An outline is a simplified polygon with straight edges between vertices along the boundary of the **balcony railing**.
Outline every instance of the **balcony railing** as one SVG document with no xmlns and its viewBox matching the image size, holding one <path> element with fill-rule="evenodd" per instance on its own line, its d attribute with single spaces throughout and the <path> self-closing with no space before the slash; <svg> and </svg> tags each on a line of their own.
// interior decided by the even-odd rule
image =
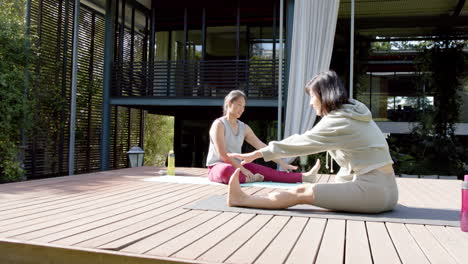
<svg viewBox="0 0 468 264">
<path fill-rule="evenodd" d="M 191 61 L 187 62 L 175 61 L 157 61 L 153 63 L 145 62 L 126 62 L 113 65 L 112 96 L 139 96 L 162 97 L 223 97 L 230 91 L 234 89 L 243 90 L 249 98 L 276 98 L 278 86 L 278 61 L 268 60 L 212 60 L 208 61 Z"/>
</svg>

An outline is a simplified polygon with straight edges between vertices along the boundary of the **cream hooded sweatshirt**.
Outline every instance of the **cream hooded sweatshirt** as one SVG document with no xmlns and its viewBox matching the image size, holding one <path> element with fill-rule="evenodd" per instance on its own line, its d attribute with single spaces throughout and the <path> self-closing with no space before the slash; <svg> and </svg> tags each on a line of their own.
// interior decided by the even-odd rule
<svg viewBox="0 0 468 264">
<path fill-rule="evenodd" d="M 388 164 L 393 164 L 389 151 L 388 145 L 381 131 L 372 119 L 371 113 L 367 107 L 362 103 L 356 100 L 350 99 L 348 104 L 344 104 L 341 108 L 333 111 L 325 116 L 310 130 L 301 135 L 295 134 L 281 141 L 271 141 L 268 146 L 260 149 L 265 161 L 285 157 L 292 157 L 318 153 L 326 150 L 338 164 L 341 168 L 339 174 L 352 174 L 361 175 L 370 171 Z"/>
</svg>

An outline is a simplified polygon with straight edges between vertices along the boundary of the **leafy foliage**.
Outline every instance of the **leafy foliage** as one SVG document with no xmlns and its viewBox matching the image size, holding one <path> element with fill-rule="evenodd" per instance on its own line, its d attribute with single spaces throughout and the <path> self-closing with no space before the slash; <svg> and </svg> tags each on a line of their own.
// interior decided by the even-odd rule
<svg viewBox="0 0 468 264">
<path fill-rule="evenodd" d="M 170 116 L 155 115 L 151 114 L 147 114 L 145 120 L 145 144 L 144 148 L 145 154 L 145 165 L 152 166 L 164 166 L 167 155 L 168 152 L 173 149 L 174 135 L 174 118 Z"/>
<path fill-rule="evenodd" d="M 24 169 L 22 168 L 20 159 L 21 129 L 27 129 L 31 127 L 31 116 L 32 102 L 24 95 L 28 90 L 26 77 L 25 73 L 31 64 L 32 57 L 30 49 L 26 45 L 26 39 L 24 35 L 24 26 L 23 11 L 24 1 L 9 1 L 4 4 L 0 10 L 0 120 L 0 183 L 21 180 L 24 176 Z"/>
<path fill-rule="evenodd" d="M 421 80 L 435 96 L 434 109 L 426 109 L 420 118 L 419 123 L 412 131 L 410 137 L 389 140 L 392 147 L 392 157 L 396 162 L 398 173 L 426 174 L 455 175 L 461 177 L 467 165 L 467 150 L 455 135 L 456 124 L 459 120 L 461 101 L 459 93 L 460 87 L 460 78 L 464 65 L 464 59 L 463 46 L 454 42 L 446 41 L 433 43 L 430 47 L 425 47 L 419 60 L 420 72 L 424 73 Z"/>
</svg>

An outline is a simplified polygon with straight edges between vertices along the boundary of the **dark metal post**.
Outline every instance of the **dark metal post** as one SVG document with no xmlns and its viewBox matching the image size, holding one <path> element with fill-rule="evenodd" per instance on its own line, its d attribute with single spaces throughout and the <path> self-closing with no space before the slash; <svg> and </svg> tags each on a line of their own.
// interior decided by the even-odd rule
<svg viewBox="0 0 468 264">
<path fill-rule="evenodd" d="M 276 33 L 277 25 L 276 20 L 277 22 L 277 1 L 274 1 L 273 6 L 273 23 L 272 28 L 273 26 L 272 45 L 272 64 L 273 68 L 272 73 L 273 73 L 272 80 L 272 87 L 275 87 L 276 75 L 276 42 L 277 38 Z M 282 62 L 277 62 L 280 63 Z M 278 82 L 280 81 L 279 79 Z"/>
<path fill-rule="evenodd" d="M 149 40 L 148 33 L 148 16 L 145 16 L 145 34 L 143 42 L 143 53 L 142 57 L 143 65 L 143 75 L 142 77 L 144 90 L 142 95 L 145 96 L 148 94 L 148 62 L 148 38 Z"/>
<path fill-rule="evenodd" d="M 112 106 L 113 110 L 114 119 L 113 138 L 113 169 L 118 168 L 118 158 L 117 147 L 119 132 L 119 121 L 118 117 L 119 113 L 119 107 L 117 106 Z"/>
<path fill-rule="evenodd" d="M 131 35 L 130 54 L 130 64 L 131 66 L 129 70 L 130 76 L 130 88 L 129 95 L 132 96 L 133 94 L 133 90 L 134 82 L 133 78 L 136 72 L 135 66 L 134 63 L 134 59 L 135 39 L 135 8 L 132 8 L 131 25 Z"/>
<path fill-rule="evenodd" d="M 154 48 L 155 42 L 155 26 L 156 10 L 153 5 L 151 12 L 150 23 L 150 31 L 149 50 L 149 59 L 150 61 L 154 61 L 155 52 Z"/>
<path fill-rule="evenodd" d="M 181 77 L 183 78 L 182 85 L 182 95 L 189 95 L 189 91 L 186 90 L 190 88 L 188 83 L 189 75 L 189 71 L 187 67 L 187 52 L 188 32 L 188 10 L 185 6 L 184 11 L 184 27 L 183 48 L 182 55 L 183 53 L 182 60 L 182 75 Z M 177 84 L 176 87 L 177 89 Z"/>
<path fill-rule="evenodd" d="M 202 60 L 203 62 L 206 58 L 206 33 L 207 35 L 206 28 L 206 8 L 203 8 L 202 15 Z"/>
<path fill-rule="evenodd" d="M 369 110 L 373 111 L 372 110 L 372 76 L 373 78 L 372 71 L 370 75 L 369 91 Z"/>
<path fill-rule="evenodd" d="M 129 150 L 132 146 L 131 143 L 131 139 L 132 123 L 132 114 L 131 107 L 129 107 L 127 108 L 128 112 L 128 121 L 127 126 L 128 124 L 128 129 L 127 138 L 128 144 L 127 146 Z"/>
<path fill-rule="evenodd" d="M 116 45 L 119 43 L 117 37 L 118 39 L 118 34 L 120 34 L 119 29 L 119 0 L 115 0 L 115 11 L 113 15 L 114 23 L 114 44 L 113 42 L 114 48 L 114 55 L 113 61 L 114 59 L 114 64 L 118 64 L 118 63 L 119 55 L 118 57 L 119 48 L 121 48 Z"/>
<path fill-rule="evenodd" d="M 239 68 L 240 50 L 240 0 L 238 0 L 237 3 L 236 22 L 236 50 L 235 77 L 235 82 L 236 86 L 235 89 L 239 89 L 239 78 L 240 72 Z"/>
<path fill-rule="evenodd" d="M 166 96 L 170 96 L 171 94 L 171 74 L 172 60 L 171 56 L 172 52 L 171 45 L 172 47 L 172 31 L 169 31 L 168 42 L 169 42 L 168 49 L 167 54 L 168 52 L 167 69 L 167 75 L 166 73 L 167 78 L 166 83 L 167 81 L 166 88 Z"/>
<path fill-rule="evenodd" d="M 139 144 L 142 149 L 144 149 L 144 145 L 145 125 L 145 112 L 144 110 L 140 110 L 140 133 Z"/>
<path fill-rule="evenodd" d="M 240 57 L 240 0 L 237 1 L 236 19 L 236 60 L 238 61 Z M 237 66 L 237 63 L 236 64 Z"/>
<path fill-rule="evenodd" d="M 150 33 L 149 52 L 149 59 L 150 67 L 149 74 L 150 78 L 149 91 L 148 95 L 152 96 L 154 92 L 153 87 L 154 70 L 155 50 L 155 34 L 156 12 L 155 3 L 154 1 L 152 2 L 151 17 Z"/>
<path fill-rule="evenodd" d="M 284 1 L 280 0 L 280 8 L 279 23 L 280 21 L 279 28 L 279 34 L 280 36 L 279 41 L 281 46 L 279 54 L 279 61 L 278 92 L 278 123 L 277 128 L 278 134 L 277 136 L 278 140 L 282 140 L 282 122 L 283 108 L 282 103 L 283 105 L 283 100 L 282 95 L 283 97 L 282 76 L 282 70 L 283 52 L 282 46 L 283 38 L 283 27 L 284 5 Z"/>
<path fill-rule="evenodd" d="M 105 37 L 104 60 L 104 69 L 103 92 L 102 115 L 101 142 L 101 147 L 100 151 L 101 159 L 101 170 L 108 170 L 109 166 L 110 130 L 110 116 L 111 112 L 110 101 L 110 95 L 112 71 L 113 57 L 114 39 L 114 35 L 113 18 L 115 14 L 115 4 L 112 2 L 115 0 L 106 0 L 105 27 Z"/>
<path fill-rule="evenodd" d="M 118 27 L 118 49 L 117 54 L 118 58 L 116 60 L 118 63 L 118 70 L 116 75 L 115 73 L 116 79 L 116 83 L 117 81 L 116 87 L 118 87 L 117 91 L 115 89 L 114 92 L 117 92 L 118 97 L 119 96 L 123 95 L 122 94 L 128 92 L 124 90 L 126 88 L 124 84 L 123 83 L 124 78 L 122 78 L 123 74 L 123 70 L 124 58 L 123 60 L 124 52 L 124 46 L 125 24 L 125 12 L 126 0 L 121 0 L 121 20 L 119 25 L 118 20 L 118 15 L 119 13 L 117 11 L 116 19 L 117 23 L 116 27 Z M 116 70 L 114 66 L 114 73 Z"/>
<path fill-rule="evenodd" d="M 188 12 L 187 8 L 184 8 L 184 30 L 183 47 L 183 52 L 182 50 L 183 57 L 182 55 L 183 59 L 184 65 L 187 60 L 187 50 L 188 32 Z"/>
<path fill-rule="evenodd" d="M 289 80 L 289 74 L 291 58 L 292 35 L 293 30 L 294 10 L 294 0 L 287 0 L 286 5 L 286 28 L 285 51 L 285 69 L 284 73 L 285 79 L 284 96 L 285 94 L 284 102 L 284 106 L 286 110 L 287 104 L 287 100 Z"/>
<path fill-rule="evenodd" d="M 205 86 L 205 82 L 206 68 L 205 70 L 206 62 L 205 63 L 206 55 L 206 8 L 203 8 L 202 13 L 202 30 L 201 28 L 202 36 L 202 58 L 200 64 L 200 78 L 201 80 L 200 87 L 202 91 L 200 96 L 205 96 L 205 90 L 207 87 Z"/>
</svg>

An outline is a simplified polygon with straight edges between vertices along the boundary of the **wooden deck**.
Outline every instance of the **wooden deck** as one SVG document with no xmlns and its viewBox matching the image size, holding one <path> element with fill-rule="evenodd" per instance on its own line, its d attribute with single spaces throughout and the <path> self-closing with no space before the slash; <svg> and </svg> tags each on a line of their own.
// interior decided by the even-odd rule
<svg viewBox="0 0 468 264">
<path fill-rule="evenodd" d="M 143 181 L 143 179 L 156 176 L 156 167 L 141 167 L 133 169 L 126 169 L 0 185 L 0 263 L 215 263 L 360 263 L 467 263 L 468 234 L 455 227 L 295 217 L 189 210 L 182 207 L 214 194 L 224 194 L 227 190 L 225 186 L 163 183 Z M 408 184 L 412 191 L 400 193 L 400 200 L 411 199 L 413 192 L 420 192 L 425 199 L 418 201 L 423 205 L 448 203 L 446 208 L 459 208 L 460 204 L 448 204 L 454 195 L 460 197 L 460 181 L 427 179 L 398 179 L 399 184 Z M 177 169 L 188 174 L 202 176 L 206 174 L 206 169 L 187 168 Z M 251 194 L 267 193 L 275 190 L 267 188 L 244 188 Z M 334 176 L 324 175 L 319 180 L 326 183 Z M 422 180 L 425 187 L 420 188 Z"/>
</svg>

